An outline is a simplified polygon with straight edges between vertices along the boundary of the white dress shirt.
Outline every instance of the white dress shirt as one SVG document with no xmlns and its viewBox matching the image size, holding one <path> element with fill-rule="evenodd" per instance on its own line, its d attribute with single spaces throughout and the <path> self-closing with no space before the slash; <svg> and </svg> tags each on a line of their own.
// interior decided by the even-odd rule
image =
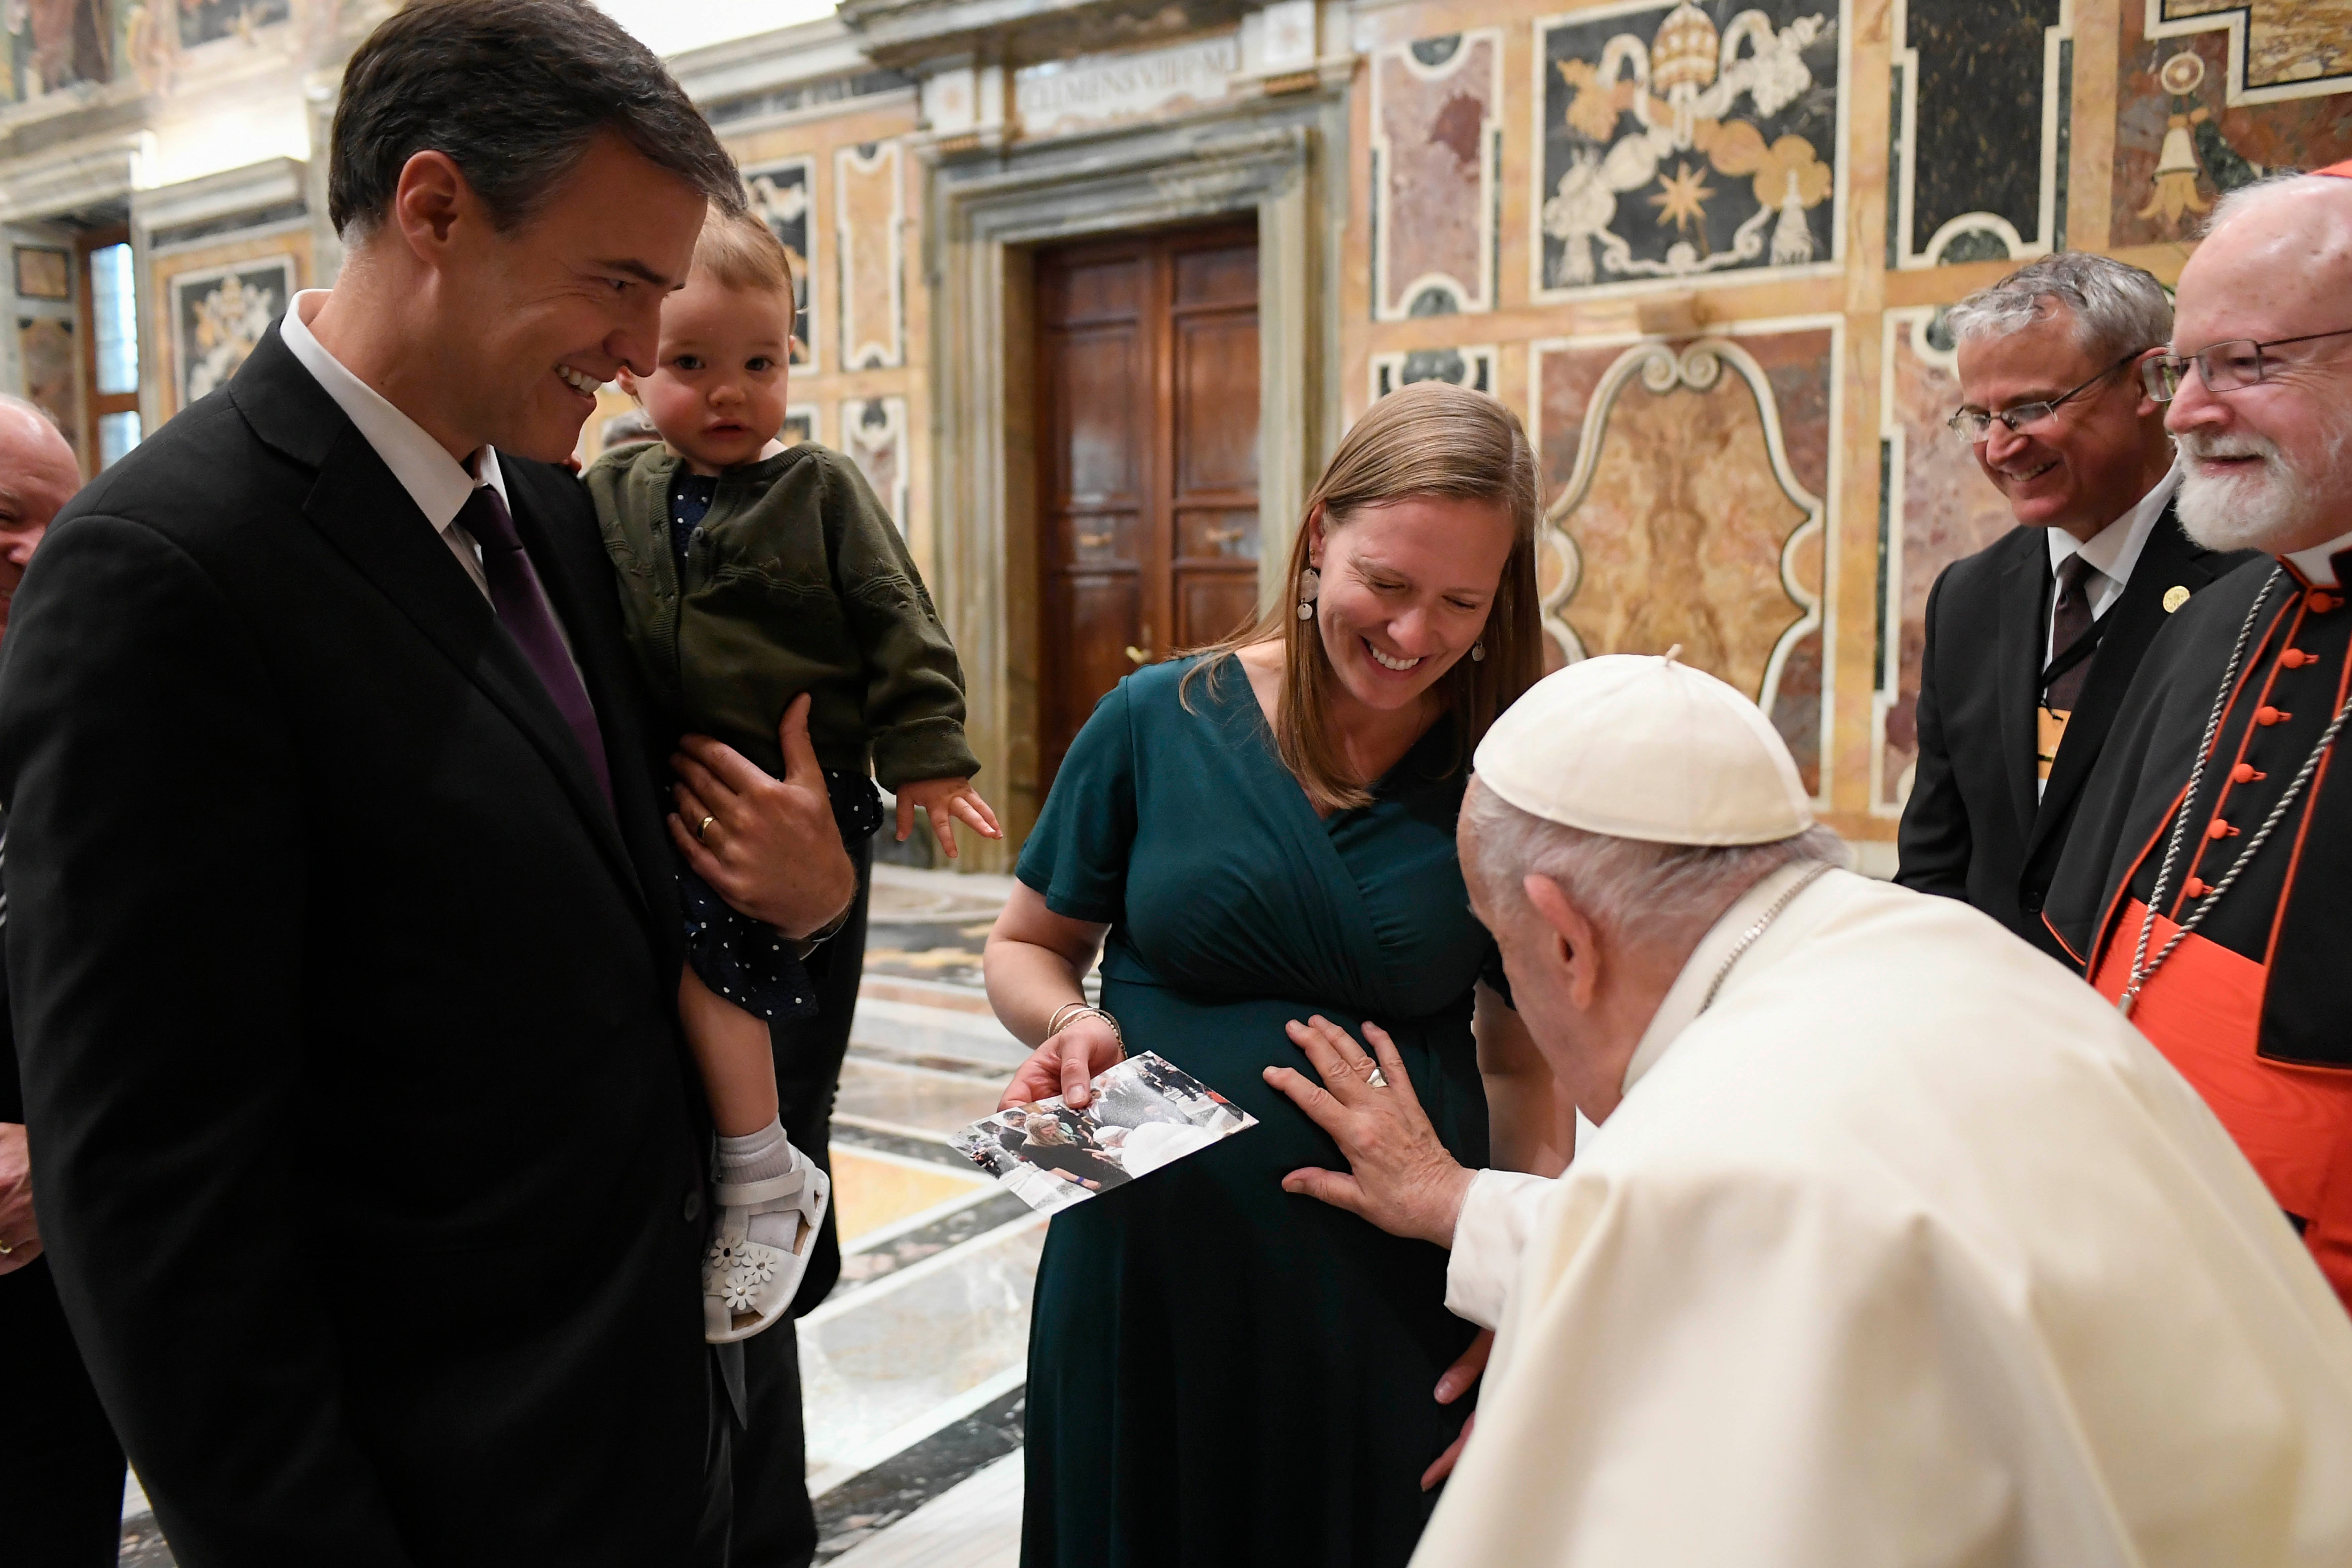
<svg viewBox="0 0 2352 1568">
<path fill-rule="evenodd" d="M 2063 528 L 2053 527 L 2044 530 L 2053 576 L 2069 557 L 2079 552 L 2098 574 L 2086 585 L 2094 621 L 2103 618 L 2119 598 L 2155 526 L 2179 487 L 2181 470 L 2178 462 L 2131 510 L 2085 542 L 2079 542 Z M 2054 657 L 2054 595 L 2049 620 L 2045 622 L 2044 668 Z"/>
<path fill-rule="evenodd" d="M 478 477 L 457 460 L 437 440 L 335 358 L 314 336 L 309 323 L 329 297 L 329 290 L 314 289 L 295 293 L 280 324 L 281 336 L 289 351 L 350 418 L 388 468 L 486 599 L 490 594 L 478 543 L 456 519 L 478 485 L 487 485 L 512 510 L 495 448 L 485 444 L 475 456 Z M 578 664 L 562 621 L 549 604 L 549 616 L 577 670 Z"/>
</svg>

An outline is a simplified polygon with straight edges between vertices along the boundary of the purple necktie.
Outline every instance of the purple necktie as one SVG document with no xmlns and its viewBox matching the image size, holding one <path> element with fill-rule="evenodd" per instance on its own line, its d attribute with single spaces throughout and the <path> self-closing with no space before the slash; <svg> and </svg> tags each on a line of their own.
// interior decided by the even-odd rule
<svg viewBox="0 0 2352 1568">
<path fill-rule="evenodd" d="M 613 795 L 602 738 L 594 710 L 555 624 L 535 573 L 503 500 L 492 486 L 478 484 L 456 518 L 478 543 L 494 611 L 520 649 L 577 741 L 610 807 Z"/>
</svg>

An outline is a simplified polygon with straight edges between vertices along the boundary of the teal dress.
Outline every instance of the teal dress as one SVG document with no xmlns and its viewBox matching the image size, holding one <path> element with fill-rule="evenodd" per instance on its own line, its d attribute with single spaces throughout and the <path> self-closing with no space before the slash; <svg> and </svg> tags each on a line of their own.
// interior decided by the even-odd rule
<svg viewBox="0 0 2352 1568">
<path fill-rule="evenodd" d="M 1453 838 L 1465 779 L 1451 726 L 1441 723 L 1381 784 L 1372 805 L 1320 819 L 1283 763 L 1243 670 L 1230 662 L 1178 690 L 1190 661 L 1139 670 L 1102 700 L 1070 749 L 1016 872 L 1057 914 L 1111 926 L 1102 963 L 1104 1005 L 1120 1022 L 1129 1051 L 1155 1050 L 1259 1120 L 1260 1125 L 1054 1217 L 1036 1285 L 1028 1383 L 1024 1568 L 1127 1568 L 1140 1565 L 1369 1568 L 1406 1563 L 1434 1501 L 1418 1478 L 1457 1434 L 1466 1407 L 1437 1405 L 1433 1388 L 1475 1331 L 1444 1308 L 1445 1253 L 1279 1187 L 1301 1165 L 1344 1168 L 1335 1144 L 1260 1077 L 1271 1064 L 1307 1068 L 1283 1026 L 1318 1012 L 1354 1030 L 1368 1017 L 1391 1032 L 1441 1138 L 1465 1165 L 1487 1164 L 1487 1111 L 1470 1027 L 1475 981 L 1499 973 L 1489 936 L 1469 912 Z"/>
</svg>

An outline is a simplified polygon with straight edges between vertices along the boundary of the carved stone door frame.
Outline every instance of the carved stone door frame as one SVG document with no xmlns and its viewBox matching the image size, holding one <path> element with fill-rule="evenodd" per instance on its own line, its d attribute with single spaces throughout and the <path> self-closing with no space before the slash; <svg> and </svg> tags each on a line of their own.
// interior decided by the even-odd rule
<svg viewBox="0 0 2352 1568">
<path fill-rule="evenodd" d="M 1260 595 L 1277 593 L 1303 500 L 1339 435 L 1339 247 L 1328 239 L 1345 230 L 1333 174 L 1346 169 L 1344 106 L 1335 92 L 1256 101 L 1237 111 L 940 163 L 932 171 L 926 254 L 932 291 L 932 454 L 938 603 L 966 670 L 969 736 L 1009 837 L 968 859 L 972 869 L 1004 869 L 1039 810 L 1035 617 L 1025 599 L 1038 579 L 1032 429 L 1033 248 L 1049 241 L 1254 212 L 1258 224 L 1261 351 Z"/>
</svg>

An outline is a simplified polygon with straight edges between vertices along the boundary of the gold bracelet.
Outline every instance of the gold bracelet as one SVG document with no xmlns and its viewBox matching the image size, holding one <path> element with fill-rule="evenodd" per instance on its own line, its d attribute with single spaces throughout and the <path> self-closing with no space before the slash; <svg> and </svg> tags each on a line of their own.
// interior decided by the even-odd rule
<svg viewBox="0 0 2352 1568">
<path fill-rule="evenodd" d="M 1050 1017 L 1046 1038 L 1052 1038 L 1078 1018 L 1090 1016 L 1100 1018 L 1111 1029 L 1121 1058 L 1126 1055 L 1122 1030 L 1115 1017 L 1098 1006 L 1081 1001 L 1064 1005 Z"/>
</svg>

